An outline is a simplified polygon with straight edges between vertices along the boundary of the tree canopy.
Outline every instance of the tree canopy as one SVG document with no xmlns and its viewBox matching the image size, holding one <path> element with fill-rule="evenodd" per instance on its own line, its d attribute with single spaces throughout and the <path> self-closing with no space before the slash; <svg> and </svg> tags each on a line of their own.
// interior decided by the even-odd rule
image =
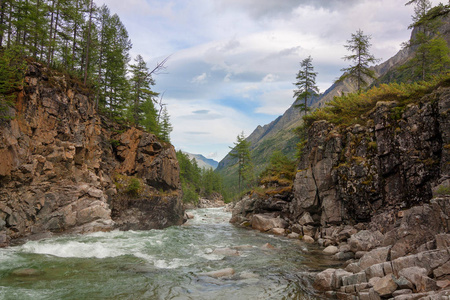
<svg viewBox="0 0 450 300">
<path fill-rule="evenodd" d="M 376 79 L 375 72 L 369 68 L 369 65 L 377 62 L 378 60 L 369 51 L 371 45 L 370 41 L 371 37 L 370 35 L 365 35 L 360 28 L 357 32 L 351 35 L 351 39 L 347 40 L 347 44 L 343 46 L 348 50 L 354 54 L 344 56 L 343 60 L 344 59 L 353 62 L 353 64 L 346 68 L 341 69 L 341 71 L 346 72 L 337 80 L 340 81 L 349 78 L 356 80 L 357 86 L 357 90 L 360 92 L 364 86 L 365 87 L 369 84 L 368 79 Z"/>
<path fill-rule="evenodd" d="M 123 121 L 143 127 L 168 142 L 171 129 L 167 109 L 163 110 L 164 103 L 156 101 L 158 94 L 151 90 L 155 83 L 152 75 L 164 66 L 165 60 L 150 72 L 141 54 L 136 56 L 133 64 L 129 64 L 131 60 L 130 53 L 132 45 L 126 28 L 117 14 L 112 14 L 106 5 L 99 7 L 91 0 L 1 0 L 0 5 L 0 46 L 3 54 L 1 70 L 5 77 L 12 78 L 16 76 L 17 58 L 30 57 L 51 67 L 79 78 L 83 83 L 88 85 L 95 94 L 96 104 L 101 112 L 118 121 Z M 0 106 L 5 108 L 5 101 L 1 100 Z M 4 65 L 7 60 L 10 65 Z M 159 110 L 154 106 L 159 105 Z"/>
<path fill-rule="evenodd" d="M 296 79 L 298 80 L 294 83 L 297 87 L 297 90 L 294 90 L 294 95 L 296 106 L 297 107 L 306 114 L 308 110 L 307 100 L 312 96 L 318 95 L 319 90 L 316 84 L 315 79 L 317 75 L 317 72 L 314 72 L 314 68 L 312 64 L 312 59 L 310 55 L 301 62 L 301 68 L 297 74 Z M 303 103 L 297 103 L 302 101 L 303 99 Z"/>
</svg>

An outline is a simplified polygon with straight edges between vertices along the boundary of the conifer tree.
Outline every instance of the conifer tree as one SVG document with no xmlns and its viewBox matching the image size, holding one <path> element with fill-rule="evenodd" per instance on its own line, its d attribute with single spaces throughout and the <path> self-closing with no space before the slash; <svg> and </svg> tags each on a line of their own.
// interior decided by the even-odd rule
<svg viewBox="0 0 450 300">
<path fill-rule="evenodd" d="M 295 106 L 297 107 L 306 114 L 308 110 L 307 101 L 311 96 L 315 96 L 319 93 L 319 89 L 316 85 L 315 79 L 317 75 L 317 72 L 314 72 L 314 68 L 312 64 L 312 59 L 310 55 L 309 57 L 305 58 L 301 63 L 301 68 L 297 74 L 296 78 L 298 82 L 294 83 L 298 89 L 294 91 L 294 96 L 296 104 Z M 304 103 L 296 103 L 301 101 L 302 99 Z"/>
<path fill-rule="evenodd" d="M 130 66 L 131 70 L 131 80 L 130 78 L 131 86 L 131 103 L 130 108 L 132 112 L 132 119 L 135 124 L 143 125 L 144 118 L 154 118 L 154 120 L 146 120 L 147 125 L 156 124 L 156 111 L 153 105 L 153 98 L 159 95 L 150 90 L 155 83 L 144 60 L 140 54 L 135 59 L 135 64 Z M 145 107 L 147 114 L 143 112 Z M 154 126 L 152 126 L 154 130 L 158 129 Z"/>
<path fill-rule="evenodd" d="M 450 67 L 450 59 L 449 55 L 450 51 L 446 42 L 442 37 L 438 29 L 442 25 L 442 21 L 438 16 L 443 12 L 450 10 L 449 5 L 445 6 L 441 4 L 431 9 L 431 2 L 428 0 L 418 0 L 414 1 L 410 1 L 406 4 L 416 3 L 414 11 L 416 13 L 412 16 L 413 22 L 408 28 L 416 27 L 417 31 L 415 35 L 409 42 L 404 44 L 404 47 L 409 47 L 415 51 L 414 57 L 407 62 L 401 69 L 412 69 L 409 79 L 416 80 L 425 80 L 434 74 L 440 73 Z"/>
<path fill-rule="evenodd" d="M 344 56 L 343 60 L 348 60 L 354 63 L 347 68 L 340 69 L 345 73 L 337 81 L 342 81 L 347 78 L 351 78 L 356 80 L 358 93 L 362 90 L 362 88 L 368 85 L 368 80 L 376 78 L 374 71 L 369 68 L 369 65 L 377 62 L 378 60 L 369 52 L 371 35 L 364 35 L 363 31 L 359 29 L 356 33 L 351 35 L 351 39 L 347 40 L 347 44 L 343 46 L 354 54 Z"/>
<path fill-rule="evenodd" d="M 166 106 L 164 106 L 162 110 L 162 113 L 159 124 L 160 132 L 160 138 L 165 141 L 168 142 L 170 142 L 170 133 L 172 132 L 173 128 L 170 122 L 170 117 Z"/>
<path fill-rule="evenodd" d="M 250 142 L 246 141 L 245 136 L 243 132 L 237 136 L 237 142 L 234 143 L 235 146 L 231 148 L 230 156 L 236 158 L 237 158 L 238 170 L 238 188 L 240 194 L 243 181 L 247 181 L 251 182 L 254 179 L 253 164 L 251 159 Z"/>
</svg>

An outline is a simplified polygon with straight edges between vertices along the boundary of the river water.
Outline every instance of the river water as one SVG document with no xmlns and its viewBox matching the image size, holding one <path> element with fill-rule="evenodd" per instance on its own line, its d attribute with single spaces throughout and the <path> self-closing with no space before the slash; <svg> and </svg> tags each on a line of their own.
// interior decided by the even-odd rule
<svg viewBox="0 0 450 300">
<path fill-rule="evenodd" d="M 22 300 L 31 299 L 212 299 L 317 299 L 313 294 L 306 271 L 324 269 L 332 263 L 326 260 L 315 247 L 284 238 L 236 227 L 228 223 L 231 215 L 220 208 L 192 210 L 195 217 L 184 225 L 161 230 L 96 233 L 87 235 L 62 236 L 36 241 L 30 241 L 22 245 L 0 249 L 0 299 Z M 215 278 L 203 274 L 226 268 L 233 268 L 236 274 L 227 277 Z"/>
</svg>

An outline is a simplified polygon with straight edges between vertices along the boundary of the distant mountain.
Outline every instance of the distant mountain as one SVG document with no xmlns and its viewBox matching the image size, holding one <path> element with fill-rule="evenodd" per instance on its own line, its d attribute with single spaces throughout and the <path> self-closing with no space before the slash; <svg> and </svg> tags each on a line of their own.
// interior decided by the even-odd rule
<svg viewBox="0 0 450 300">
<path fill-rule="evenodd" d="M 268 162 L 273 152 L 277 150 L 292 158 L 295 156 L 296 149 L 296 145 L 300 140 L 292 130 L 303 124 L 302 115 L 297 107 L 295 109 L 294 104 L 281 116 L 280 116 L 270 123 L 263 126 L 259 126 L 245 139 L 250 142 L 255 166 L 255 171 L 258 173 L 264 169 Z M 402 75 L 397 74 L 397 68 L 411 58 L 415 49 L 406 48 L 401 50 L 393 57 L 373 68 L 380 83 L 386 83 L 395 80 Z M 340 96 L 344 93 L 351 93 L 356 91 L 356 84 L 349 79 L 334 84 L 318 97 L 311 100 L 309 104 L 312 108 L 322 107 L 336 96 Z M 219 164 L 216 171 L 223 175 L 225 185 L 231 186 L 235 184 L 237 175 L 236 162 L 236 158 L 233 158 L 228 154 Z M 446 16 L 443 25 L 440 29 L 440 32 L 450 45 L 450 17 Z M 417 29 L 414 29 L 411 35 L 415 36 Z"/>
<path fill-rule="evenodd" d="M 204 168 L 216 169 L 219 163 L 219 162 L 216 161 L 212 159 L 209 159 L 200 154 L 193 154 L 186 152 L 183 151 L 183 153 L 188 155 L 191 160 L 194 159 L 196 160 L 198 165 L 200 168 Z"/>
</svg>

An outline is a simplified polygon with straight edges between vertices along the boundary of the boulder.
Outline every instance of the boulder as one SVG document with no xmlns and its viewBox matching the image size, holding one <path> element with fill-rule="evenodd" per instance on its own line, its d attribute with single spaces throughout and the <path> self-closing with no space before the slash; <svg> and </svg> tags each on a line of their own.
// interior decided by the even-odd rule
<svg viewBox="0 0 450 300">
<path fill-rule="evenodd" d="M 202 276 L 207 276 L 217 278 L 225 277 L 229 277 L 235 274 L 235 270 L 232 268 L 224 268 L 226 269 L 215 270 L 217 271 L 212 271 L 199 274 Z"/>
<path fill-rule="evenodd" d="M 410 267 L 402 269 L 398 272 L 399 276 L 401 276 L 405 278 L 413 284 L 416 289 L 417 291 L 419 286 L 419 289 L 421 285 L 423 280 L 422 277 L 427 276 L 427 271 L 425 268 L 415 267 Z"/>
<path fill-rule="evenodd" d="M 286 228 L 288 224 L 287 223 L 286 221 L 280 218 L 276 218 L 269 215 L 260 214 L 257 214 L 253 215 L 251 220 L 252 228 L 260 231 L 265 232 L 270 230 L 273 228 Z"/>
<path fill-rule="evenodd" d="M 304 235 L 302 239 L 305 243 L 312 244 L 315 242 L 313 238 L 307 235 Z"/>
<path fill-rule="evenodd" d="M 268 232 L 272 233 L 276 235 L 285 235 L 285 229 L 283 228 L 273 228 Z"/>
<path fill-rule="evenodd" d="M 368 252 L 360 259 L 359 264 L 362 269 L 365 269 L 375 264 L 380 264 L 378 263 L 386 262 L 389 254 L 389 251 L 391 247 L 387 247 L 383 247 L 374 249 L 369 252 Z"/>
<path fill-rule="evenodd" d="M 298 221 L 299 224 L 303 226 L 306 225 L 311 225 L 315 223 L 313 219 L 309 213 L 310 212 L 304 212 Z"/>
<path fill-rule="evenodd" d="M 379 246 L 381 243 L 383 238 L 383 234 L 379 231 L 374 231 L 374 232 L 367 230 L 362 230 L 357 233 L 352 235 L 348 241 L 348 243 L 350 246 L 352 251 L 356 253 L 356 252 L 361 251 L 368 251 L 374 248 Z"/>
<path fill-rule="evenodd" d="M 375 283 L 373 287 L 374 291 L 382 297 L 385 297 L 390 295 L 397 289 L 397 285 L 395 281 L 395 279 L 393 275 L 386 275 L 385 277 L 381 278 L 377 281 Z"/>
<path fill-rule="evenodd" d="M 323 253 L 329 255 L 333 255 L 339 252 L 339 249 L 335 246 L 330 246 L 326 247 L 323 251 Z"/>
<path fill-rule="evenodd" d="M 240 255 L 239 251 L 233 249 L 227 248 L 217 248 L 211 253 L 213 254 L 227 256 L 238 256 Z"/>
<path fill-rule="evenodd" d="M 298 239 L 300 238 L 300 234 L 299 234 L 295 232 L 292 232 L 288 234 L 287 237 L 291 239 Z"/>
<path fill-rule="evenodd" d="M 335 287 L 334 282 L 335 284 L 334 277 L 334 276 L 336 269 L 329 268 L 317 274 L 316 276 L 313 284 L 314 288 L 320 291 L 328 291 L 334 289 Z"/>
</svg>

